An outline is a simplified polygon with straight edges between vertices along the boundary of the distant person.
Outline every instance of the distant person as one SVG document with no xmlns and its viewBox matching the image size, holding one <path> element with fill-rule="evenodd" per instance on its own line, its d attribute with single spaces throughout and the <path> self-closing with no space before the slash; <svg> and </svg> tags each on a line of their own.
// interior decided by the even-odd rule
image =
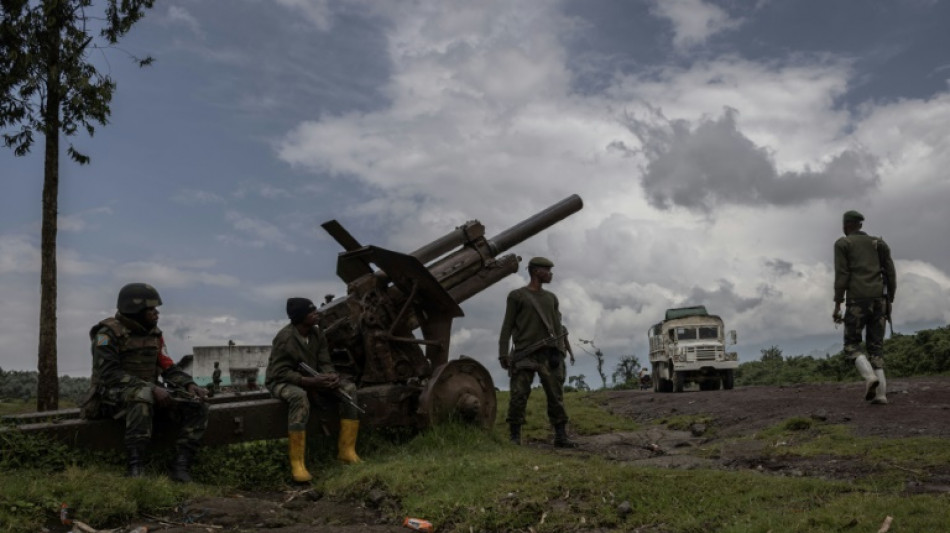
<svg viewBox="0 0 950 533">
<path fill-rule="evenodd" d="M 336 371 L 331 360 L 327 341 L 322 330 L 317 326 L 318 312 L 313 302 L 305 298 L 288 298 L 286 305 L 287 315 L 291 322 L 277 333 L 273 341 L 266 372 L 265 386 L 274 396 L 288 403 L 288 420 L 289 454 L 293 479 L 297 482 L 307 482 L 313 478 L 306 467 L 306 430 L 310 414 L 311 402 L 308 393 L 325 396 L 328 401 L 337 401 L 332 391 L 341 390 L 356 400 L 356 386 L 351 382 L 342 378 Z M 338 460 L 349 464 L 361 462 L 355 449 L 359 425 L 358 412 L 354 406 L 341 401 L 339 405 L 340 427 L 338 446 Z M 300 363 L 305 363 L 318 372 L 317 376 L 310 375 L 301 368 Z"/>
<path fill-rule="evenodd" d="M 543 257 L 535 257 L 529 261 L 528 270 L 530 279 L 527 286 L 512 291 L 508 294 L 505 314 L 499 337 L 499 358 L 501 366 L 510 373 L 510 400 L 507 421 L 509 425 L 511 442 L 517 444 L 521 443 L 521 429 L 525 421 L 525 413 L 533 379 L 536 373 L 546 394 L 548 418 L 555 431 L 554 446 L 572 448 L 578 446 L 568 438 L 566 427 L 568 418 L 563 401 L 563 382 L 559 373 L 564 366 L 564 340 L 566 331 L 561 322 L 558 299 L 555 294 L 543 289 L 541 285 L 551 283 L 553 262 Z M 514 349 L 510 350 L 509 343 L 514 342 Z"/>
<path fill-rule="evenodd" d="M 833 321 L 844 324 L 844 352 L 848 358 L 853 360 L 857 369 L 866 382 L 865 399 L 873 404 L 886 404 L 886 382 L 884 370 L 883 344 L 887 323 L 891 315 L 891 309 L 896 289 L 896 274 L 889 247 L 882 238 L 867 235 L 862 229 L 864 217 L 861 213 L 851 210 L 843 214 L 843 231 L 845 235 L 836 241 L 834 247 L 834 262 L 835 268 Z M 862 336 L 865 331 L 866 354 L 861 348 Z M 846 306 L 844 316 L 840 315 L 842 301 Z"/>
<path fill-rule="evenodd" d="M 209 398 L 220 391 L 221 377 L 221 371 L 219 366 L 219 362 L 215 361 L 214 364 L 214 369 L 212 375 L 212 386 L 209 392 Z"/>
<path fill-rule="evenodd" d="M 118 311 L 114 317 L 106 318 L 91 328 L 93 365 L 90 394 L 83 406 L 83 418 L 111 417 L 124 412 L 125 428 L 125 444 L 129 477 L 143 477 L 147 447 L 153 436 L 153 425 L 156 415 L 166 415 L 180 427 L 176 443 L 176 455 L 170 469 L 170 478 L 180 482 L 191 482 L 190 467 L 208 425 L 207 390 L 201 387 L 167 355 L 162 332 L 157 326 L 159 315 L 157 307 L 163 303 L 155 288 L 145 283 L 129 283 L 120 290 L 117 303 Z M 157 381 L 160 376 L 165 386 Z"/>
</svg>

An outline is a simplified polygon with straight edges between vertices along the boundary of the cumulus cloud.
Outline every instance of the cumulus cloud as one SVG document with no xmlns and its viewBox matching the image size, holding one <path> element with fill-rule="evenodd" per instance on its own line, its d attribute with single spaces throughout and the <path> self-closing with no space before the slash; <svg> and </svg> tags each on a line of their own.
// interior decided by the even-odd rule
<svg viewBox="0 0 950 533">
<path fill-rule="evenodd" d="M 225 235 L 219 236 L 219 239 L 230 243 L 257 248 L 269 246 L 275 246 L 289 252 L 299 251 L 299 247 L 292 242 L 284 230 L 276 224 L 235 211 L 228 211 L 225 215 L 226 219 L 239 234 L 239 236 Z"/>
<path fill-rule="evenodd" d="M 203 33 L 200 22 L 186 9 L 178 5 L 170 5 L 166 13 L 166 17 L 169 22 L 173 24 L 179 24 L 184 26 L 190 30 L 195 36 L 202 37 Z"/>
<path fill-rule="evenodd" d="M 277 4 L 291 9 L 301 15 L 312 24 L 320 31 L 328 31 L 332 25 L 333 14 L 330 8 L 328 0 L 277 0 Z"/>
<path fill-rule="evenodd" d="M 818 199 L 854 198 L 855 194 L 872 193 L 880 181 L 877 158 L 861 149 L 848 149 L 836 155 L 817 169 L 808 168 L 799 172 L 779 172 L 768 149 L 756 145 L 738 129 L 736 121 L 737 110 L 727 108 L 719 119 L 701 119 L 695 126 L 684 120 L 673 120 L 659 125 L 632 119 L 630 126 L 640 139 L 648 162 L 641 182 L 652 206 L 663 209 L 679 206 L 709 214 L 717 208 L 731 204 L 792 206 Z"/>
<path fill-rule="evenodd" d="M 124 263 L 115 267 L 113 273 L 117 278 L 130 280 L 137 279 L 148 279 L 153 285 L 172 288 L 189 287 L 199 285 L 208 285 L 222 287 L 236 286 L 238 282 L 237 278 L 231 275 L 191 270 L 186 268 L 164 264 L 159 260 Z"/>
<path fill-rule="evenodd" d="M 726 11 L 712 3 L 701 0 L 651 0 L 651 10 L 656 16 L 667 20 L 672 24 L 674 46 L 681 49 L 700 45 L 712 36 L 718 33 L 737 28 L 742 21 L 732 19 Z"/>
</svg>

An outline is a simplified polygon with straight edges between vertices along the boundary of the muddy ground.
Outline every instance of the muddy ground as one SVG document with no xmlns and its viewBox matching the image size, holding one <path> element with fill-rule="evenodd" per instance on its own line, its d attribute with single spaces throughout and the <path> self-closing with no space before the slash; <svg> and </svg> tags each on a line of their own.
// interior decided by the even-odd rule
<svg viewBox="0 0 950 533">
<path fill-rule="evenodd" d="M 778 458 L 763 453 L 768 446 L 781 446 L 781 442 L 741 439 L 794 417 L 850 426 L 856 435 L 895 438 L 922 436 L 950 438 L 950 377 L 893 379 L 888 382 L 889 406 L 870 405 L 863 401 L 864 383 L 814 384 L 779 387 L 740 387 L 730 391 L 690 391 L 662 394 L 647 391 L 615 391 L 598 393 L 597 398 L 610 411 L 640 422 L 641 430 L 588 436 L 574 436 L 581 446 L 576 450 L 556 450 L 544 442 L 526 444 L 551 453 L 599 455 L 615 460 L 663 468 L 689 468 L 749 469 L 781 475 L 847 479 L 861 478 L 879 468 L 862 461 L 838 457 L 814 458 Z M 281 493 L 245 494 L 196 501 L 165 517 L 143 517 L 133 525 L 146 525 L 149 532 L 180 533 L 227 531 L 291 533 L 405 532 L 409 530 L 386 519 L 382 510 L 387 507 L 386 494 L 369 494 L 360 502 L 336 502 L 307 491 L 290 491 Z M 950 465 L 907 484 L 907 492 L 950 492 Z M 695 423 L 683 429 L 671 429 L 660 421 L 694 416 L 706 418 L 705 423 Z M 721 451 L 713 455 L 703 450 L 719 441 Z"/>
</svg>

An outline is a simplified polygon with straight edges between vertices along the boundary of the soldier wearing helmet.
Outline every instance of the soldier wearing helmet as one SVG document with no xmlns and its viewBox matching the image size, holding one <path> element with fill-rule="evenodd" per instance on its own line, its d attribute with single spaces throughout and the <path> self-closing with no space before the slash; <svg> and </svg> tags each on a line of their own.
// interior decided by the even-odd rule
<svg viewBox="0 0 950 533">
<path fill-rule="evenodd" d="M 886 324 L 890 317 L 890 311 L 896 288 L 896 275 L 890 249 L 881 237 L 870 236 L 862 230 L 864 215 L 854 210 L 845 212 L 842 218 L 844 236 L 834 243 L 834 264 L 835 268 L 833 320 L 837 323 L 844 322 L 844 354 L 853 360 L 857 369 L 866 382 L 865 400 L 873 404 L 887 404 L 886 383 L 884 371 L 883 346 Z M 847 307 L 842 318 L 841 309 L 842 302 Z M 864 331 L 865 349 L 861 348 Z"/>
<path fill-rule="evenodd" d="M 190 466 L 207 426 L 208 408 L 204 401 L 208 392 L 201 387 L 168 356 L 162 332 L 157 326 L 159 314 L 157 307 L 163 303 L 156 289 L 146 283 L 130 283 L 122 287 L 117 298 L 117 314 L 98 323 L 90 329 L 93 360 L 92 385 L 90 393 L 81 410 L 85 418 L 124 416 L 126 429 L 124 441 L 128 460 L 128 477 L 142 477 L 146 461 L 146 449 L 153 436 L 153 422 L 157 416 L 165 416 L 180 427 L 176 445 L 176 455 L 169 474 L 174 481 L 191 482 Z"/>
</svg>

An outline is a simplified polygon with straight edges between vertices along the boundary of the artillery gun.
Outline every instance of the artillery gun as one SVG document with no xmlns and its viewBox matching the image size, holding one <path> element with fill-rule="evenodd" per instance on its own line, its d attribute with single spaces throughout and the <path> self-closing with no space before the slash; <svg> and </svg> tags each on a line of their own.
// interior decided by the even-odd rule
<svg viewBox="0 0 950 533">
<path fill-rule="evenodd" d="M 407 255 L 371 245 L 362 245 L 334 219 L 321 225 L 344 249 L 337 261 L 337 274 L 347 286 L 347 295 L 330 301 L 320 308 L 320 324 L 334 353 L 334 363 L 354 378 L 359 390 L 359 400 L 366 410 L 362 421 L 369 426 L 407 426 L 424 427 L 455 417 L 489 428 L 494 422 L 496 409 L 495 390 L 490 373 L 474 359 L 465 356 L 449 361 L 449 352 L 452 321 L 464 314 L 459 304 L 517 270 L 520 258 L 514 254 L 500 255 L 514 246 L 581 209 L 584 204 L 579 196 L 572 195 L 491 238 L 485 236 L 485 227 L 477 220 L 470 221 Z M 422 337 L 413 335 L 417 329 Z"/>
<path fill-rule="evenodd" d="M 495 388 L 490 374 L 477 360 L 463 356 L 449 361 L 452 321 L 464 314 L 459 304 L 518 270 L 519 256 L 501 254 L 583 208 L 581 197 L 574 194 L 488 239 L 483 225 L 474 219 L 409 254 L 361 244 L 335 220 L 322 225 L 344 249 L 337 261 L 337 275 L 347 284 L 347 295 L 325 303 L 320 309 L 320 324 L 328 339 L 335 363 L 358 384 L 359 402 L 366 412 L 360 419 L 368 426 L 381 427 L 404 426 L 423 428 L 454 417 L 488 428 L 494 424 L 496 409 Z M 264 392 L 220 394 L 209 400 L 209 424 L 202 444 L 212 446 L 286 437 L 286 404 Z M 12 431 L 44 435 L 84 449 L 113 450 L 122 446 L 123 425 L 112 420 L 81 420 L 78 408 L 5 416 L 0 423 L 0 433 Z M 173 443 L 174 432 L 159 432 L 165 446 Z M 311 425 L 320 426 L 320 417 L 311 417 Z"/>
</svg>

